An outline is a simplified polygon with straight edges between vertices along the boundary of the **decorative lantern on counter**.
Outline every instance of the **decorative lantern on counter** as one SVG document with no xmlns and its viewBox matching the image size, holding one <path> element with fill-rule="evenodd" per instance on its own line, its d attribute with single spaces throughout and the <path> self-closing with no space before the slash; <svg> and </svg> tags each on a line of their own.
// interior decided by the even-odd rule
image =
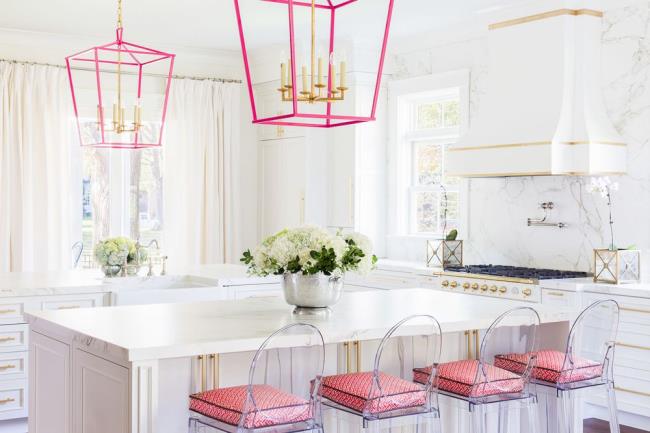
<svg viewBox="0 0 650 433">
<path fill-rule="evenodd" d="M 599 282 L 616 284 L 627 283 L 636 283 L 640 281 L 641 252 L 639 250 L 627 249 L 619 249 L 615 250 L 607 249 L 594 249 L 594 281 Z"/>
<path fill-rule="evenodd" d="M 321 127 L 343 126 L 375 120 L 394 0 L 234 0 L 253 119 L 256 124 Z M 352 49 L 364 52 L 354 66 L 363 72 L 363 79 L 352 77 L 343 48 L 338 41 L 363 41 L 363 49 L 356 46 Z M 262 60 L 254 62 L 251 57 Z"/>
<path fill-rule="evenodd" d="M 442 268 L 444 269 L 451 266 L 463 266 L 463 240 L 451 240 L 439 239 L 437 240 L 431 240 L 427 241 L 427 266 L 430 267 Z"/>
<path fill-rule="evenodd" d="M 98 147 L 135 149 L 160 146 L 161 142 L 175 55 L 127 42 L 123 38 L 122 13 L 122 1 L 118 0 L 116 40 L 103 45 L 95 46 L 65 58 L 66 62 L 73 102 L 73 106 L 78 125 L 80 144 Z"/>
</svg>

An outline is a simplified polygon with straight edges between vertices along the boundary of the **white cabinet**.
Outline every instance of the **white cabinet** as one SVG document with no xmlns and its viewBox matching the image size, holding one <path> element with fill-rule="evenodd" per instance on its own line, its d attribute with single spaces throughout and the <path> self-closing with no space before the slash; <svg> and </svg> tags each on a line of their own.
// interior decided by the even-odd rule
<svg viewBox="0 0 650 433">
<path fill-rule="evenodd" d="M 288 139 L 272 140 L 261 142 L 262 181 L 260 202 L 261 232 L 264 237 L 288 227 L 300 225 L 305 221 L 306 168 L 305 159 L 305 143 L 304 138 L 292 138 Z"/>
<path fill-rule="evenodd" d="M 332 131 L 332 139 L 327 148 L 327 205 L 327 226 L 335 229 L 342 228 L 355 229 L 355 182 L 355 155 L 354 132 L 344 127 Z"/>
<path fill-rule="evenodd" d="M 76 348 L 74 352 L 73 367 L 73 433 L 129 433 L 130 427 L 129 399 L 130 395 L 129 378 L 129 369 L 83 351 Z"/>
<path fill-rule="evenodd" d="M 542 288 L 542 305 L 560 308 L 579 308 L 580 304 L 580 301 L 578 293 L 574 292 L 552 289 Z"/>
<path fill-rule="evenodd" d="M 614 377 L 617 400 L 619 410 L 644 417 L 644 423 L 635 425 L 627 421 L 629 425 L 646 430 L 650 429 L 650 419 L 648 409 L 650 405 L 650 299 L 589 293 L 583 293 L 583 308 L 598 300 L 607 299 L 615 299 L 620 305 L 620 320 L 615 352 Z M 603 407 L 606 403 L 603 398 L 594 397 L 593 402 Z"/>
<path fill-rule="evenodd" d="M 27 414 L 27 407 L 28 387 L 26 378 L 17 380 L 4 381 L 0 383 L 0 420 L 4 420 L 25 417 Z"/>
<path fill-rule="evenodd" d="M 78 294 L 38 296 L 26 297 L 9 297 L 0 299 L 0 420 L 15 420 L 27 417 L 29 406 L 35 407 L 47 421 L 38 426 L 30 427 L 30 432 L 56 433 L 61 432 L 70 433 L 70 426 L 61 424 L 59 417 L 63 415 L 58 405 L 66 403 L 64 399 L 53 399 L 48 396 L 38 396 L 39 400 L 31 401 L 28 405 L 27 398 L 28 383 L 33 370 L 39 375 L 38 380 L 54 381 L 62 379 L 57 356 L 62 356 L 67 349 L 59 347 L 60 353 L 51 352 L 57 350 L 54 340 L 44 349 L 42 337 L 31 346 L 31 358 L 30 354 L 30 337 L 29 326 L 24 321 L 23 313 L 28 310 L 62 310 L 102 306 L 106 304 L 107 293 L 84 293 Z M 1 423 L 0 432 L 7 425 Z M 28 361 L 32 362 L 28 368 Z"/>
<path fill-rule="evenodd" d="M 29 433 L 71 433 L 70 370 L 70 346 L 41 334 L 31 332 L 31 357 L 29 370 L 30 386 L 33 390 L 29 398 Z"/>
</svg>

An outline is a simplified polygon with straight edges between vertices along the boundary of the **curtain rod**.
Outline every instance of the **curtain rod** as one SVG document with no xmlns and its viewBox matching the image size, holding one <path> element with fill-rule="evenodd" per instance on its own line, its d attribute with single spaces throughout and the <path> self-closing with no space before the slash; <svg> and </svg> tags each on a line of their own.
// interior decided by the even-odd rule
<svg viewBox="0 0 650 433">
<path fill-rule="evenodd" d="M 205 80 L 223 83 L 242 83 L 243 80 L 235 79 L 208 77 L 185 76 L 181 75 L 172 75 L 173 79 Z M 0 59 L 0 62 L 4 62 L 17 64 L 34 65 L 54 67 L 63 69 L 67 69 L 65 66 L 53 64 L 27 61 L 21 61 L 6 59 Z M 143 73 L 143 76 L 162 78 L 167 78 L 166 74 Z M 71 67 L 72 70 L 81 71 L 95 72 L 94 68 Z M 138 75 L 134 72 L 126 71 L 122 71 L 121 74 L 126 75 Z M 110 73 L 115 74 L 115 71 L 103 70 L 99 69 L 101 73 Z"/>
</svg>

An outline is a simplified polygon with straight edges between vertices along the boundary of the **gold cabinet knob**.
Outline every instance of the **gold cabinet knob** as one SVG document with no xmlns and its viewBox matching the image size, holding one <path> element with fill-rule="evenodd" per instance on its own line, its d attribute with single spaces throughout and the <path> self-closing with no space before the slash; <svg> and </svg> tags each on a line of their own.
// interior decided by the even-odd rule
<svg viewBox="0 0 650 433">
<path fill-rule="evenodd" d="M 450 284 L 451 288 L 455 288 L 459 285 L 458 284 L 456 281 L 452 281 Z"/>
<path fill-rule="evenodd" d="M 479 289 L 479 284 L 477 283 L 473 283 L 471 286 L 472 290 L 476 291 L 477 290 Z"/>
<path fill-rule="evenodd" d="M 500 294 L 501 293 L 505 293 L 507 292 L 507 288 L 505 286 L 501 286 L 499 289 Z"/>
<path fill-rule="evenodd" d="M 465 282 L 464 284 L 463 282 L 463 287 L 466 291 L 467 290 L 470 288 L 470 283 Z"/>
<path fill-rule="evenodd" d="M 449 286 L 449 281 L 447 280 L 443 280 L 445 281 L 441 281 L 443 282 L 441 283 L 443 287 L 445 287 Z"/>
<path fill-rule="evenodd" d="M 490 287 L 490 291 L 494 293 L 497 292 L 498 289 L 497 286 L 494 285 Z"/>
<path fill-rule="evenodd" d="M 481 291 L 486 292 L 488 290 L 488 286 L 485 284 L 484 284 L 480 286 Z"/>
<path fill-rule="evenodd" d="M 532 290 L 529 288 L 524 288 L 522 292 L 525 297 L 527 297 L 531 295 L 532 294 Z"/>
</svg>

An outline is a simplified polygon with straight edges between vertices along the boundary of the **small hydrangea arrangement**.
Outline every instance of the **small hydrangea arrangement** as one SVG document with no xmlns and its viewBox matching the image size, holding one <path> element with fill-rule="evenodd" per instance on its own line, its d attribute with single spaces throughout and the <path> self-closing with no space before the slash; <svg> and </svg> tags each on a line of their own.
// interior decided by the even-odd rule
<svg viewBox="0 0 650 433">
<path fill-rule="evenodd" d="M 287 273 L 310 275 L 321 273 L 327 276 L 341 276 L 347 272 L 367 273 L 376 265 L 377 257 L 372 254 L 372 243 L 369 238 L 359 233 L 331 234 L 325 229 L 314 226 L 305 226 L 292 229 L 286 229 L 265 239 L 261 244 L 252 251 L 248 250 L 243 255 L 241 261 L 248 266 L 250 274 L 259 276 L 280 275 Z"/>
<path fill-rule="evenodd" d="M 115 237 L 106 239 L 97 243 L 94 249 L 94 254 L 98 263 L 103 266 L 119 266 L 124 264 L 125 258 L 128 264 L 138 263 L 137 256 L 139 250 L 139 264 L 147 260 L 147 253 L 145 249 L 137 249 L 135 241 L 126 237 Z"/>
</svg>

